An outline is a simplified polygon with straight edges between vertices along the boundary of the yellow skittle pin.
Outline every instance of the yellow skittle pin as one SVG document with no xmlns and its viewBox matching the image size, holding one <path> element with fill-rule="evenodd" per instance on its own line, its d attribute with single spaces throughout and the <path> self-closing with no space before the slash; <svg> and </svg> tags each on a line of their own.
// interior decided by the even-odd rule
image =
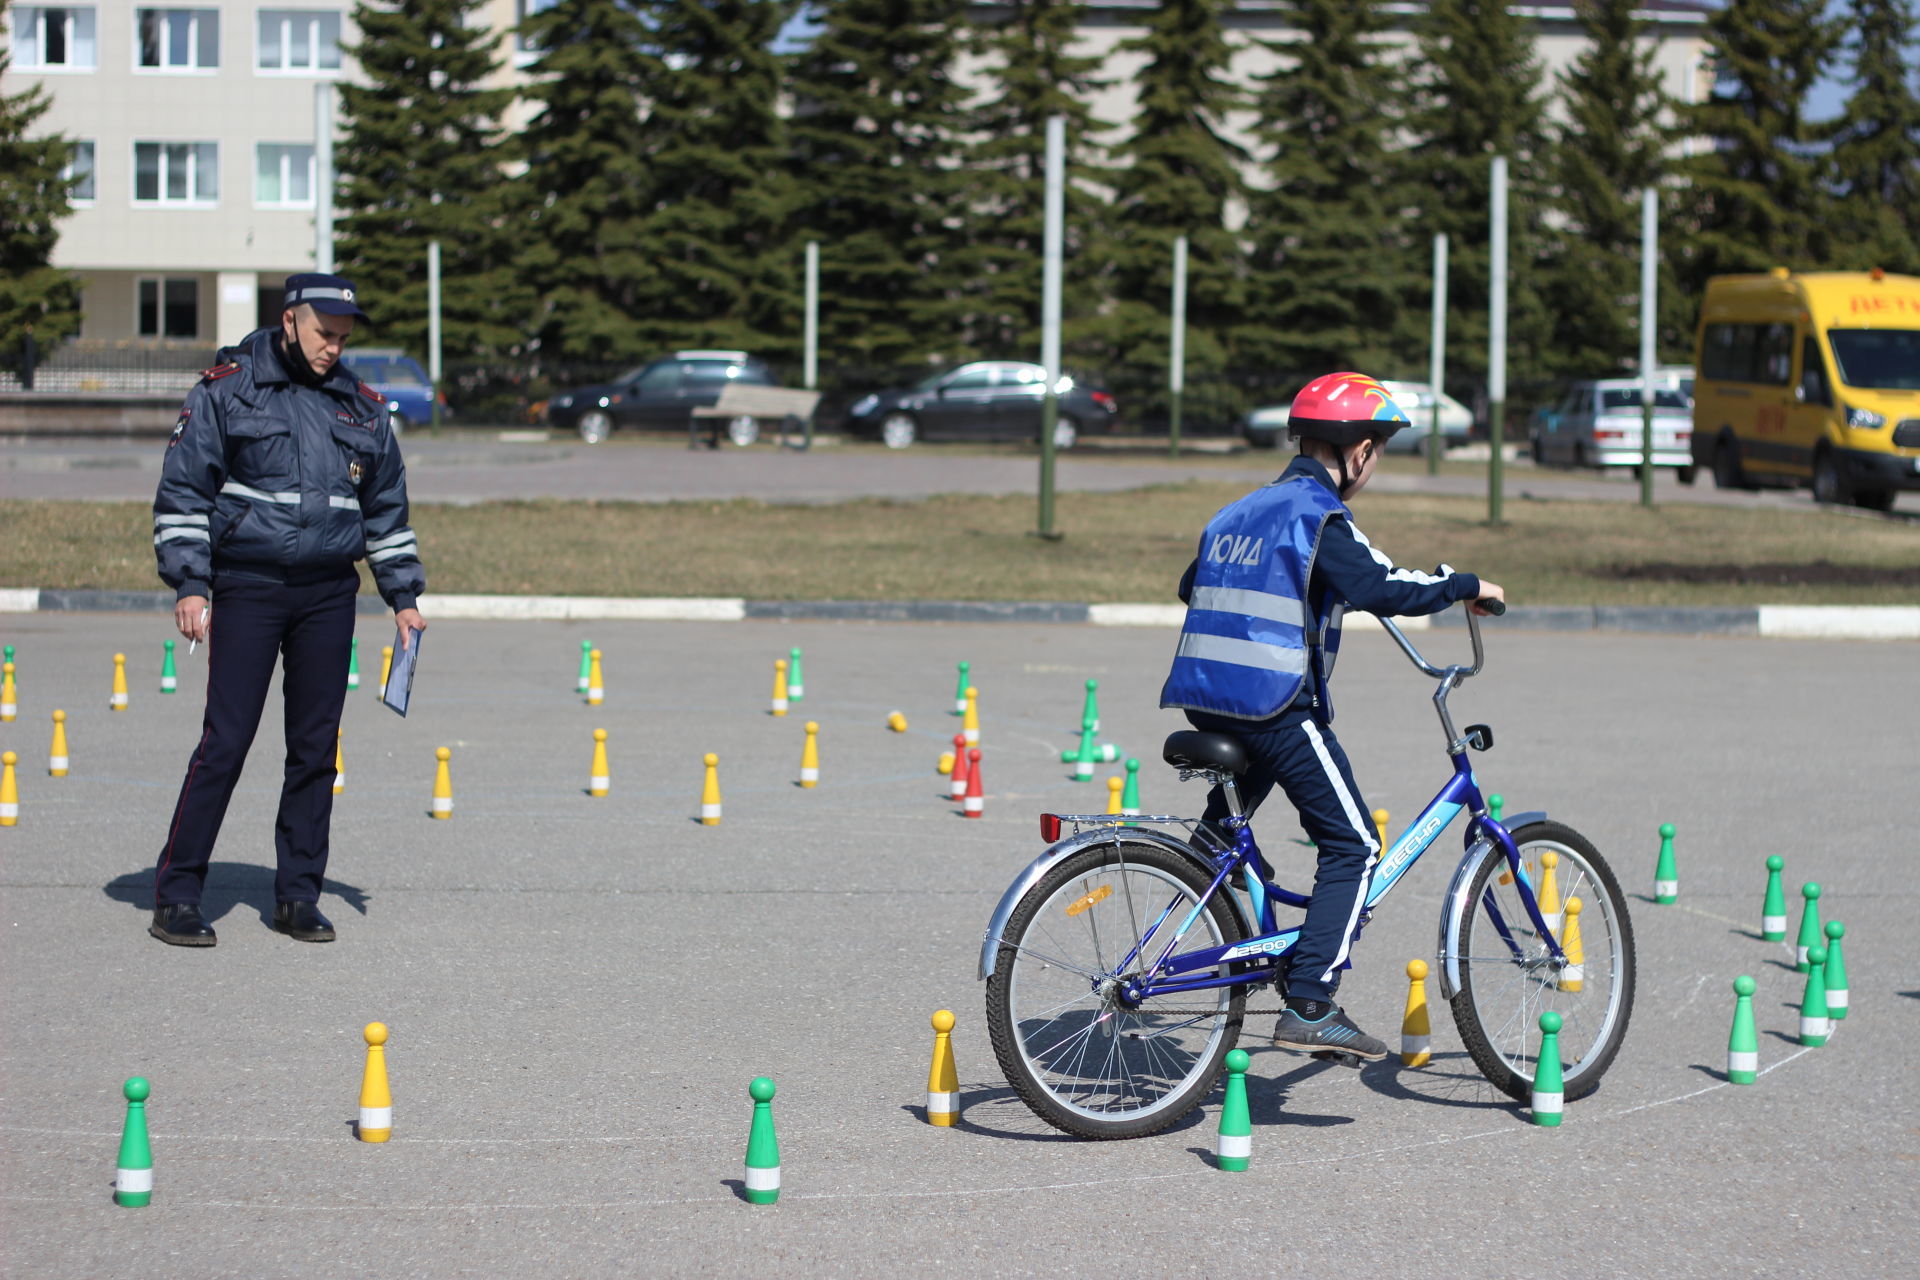
<svg viewBox="0 0 1920 1280">
<path fill-rule="evenodd" d="M 359 1101 L 356 1135 L 362 1142 L 375 1143 L 387 1142 L 392 1130 L 392 1105 L 384 1049 L 389 1033 L 384 1023 L 373 1022 L 366 1025 L 363 1032 L 367 1050 Z"/>
<path fill-rule="evenodd" d="M 958 1120 L 960 1111 L 956 1064 L 952 1051 L 950 1034 L 955 1024 L 955 1016 L 949 1010 L 939 1010 L 932 1016 L 931 1025 L 936 1033 L 928 1083 L 927 1119 L 929 1124 L 941 1127 L 952 1127 Z"/>
<path fill-rule="evenodd" d="M 109 707 L 114 711 L 123 711 L 129 708 L 129 693 L 125 671 L 126 657 L 124 653 L 116 653 L 113 658 L 114 668 Z"/>
<path fill-rule="evenodd" d="M 52 712 L 53 732 L 49 755 L 49 775 L 55 777 L 66 777 L 69 771 L 69 750 L 65 729 L 66 713 L 62 710 L 57 709 Z"/>
</svg>

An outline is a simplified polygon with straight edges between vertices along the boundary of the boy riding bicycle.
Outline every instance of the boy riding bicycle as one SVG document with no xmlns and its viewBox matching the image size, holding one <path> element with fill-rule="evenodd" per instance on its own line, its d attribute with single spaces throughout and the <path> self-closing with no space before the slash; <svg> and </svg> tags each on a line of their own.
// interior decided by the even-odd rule
<svg viewBox="0 0 1920 1280">
<path fill-rule="evenodd" d="M 1338 650 L 1341 615 L 1348 608 L 1385 616 L 1431 614 L 1464 599 L 1483 615 L 1481 602 L 1505 600 L 1501 587 L 1442 565 L 1432 574 L 1396 567 L 1359 532 L 1345 504 L 1372 476 L 1384 442 L 1409 420 L 1377 380 L 1347 371 L 1310 382 L 1293 401 L 1288 427 L 1301 452 L 1278 479 L 1219 510 L 1208 524 L 1178 592 L 1188 611 L 1160 706 L 1184 710 L 1196 729 L 1233 736 L 1246 748 L 1250 767 L 1238 783 L 1246 814 L 1251 815 L 1277 783 L 1293 804 L 1319 855 L 1315 883 L 1298 941 L 1286 962 L 1286 1002 L 1272 1041 L 1279 1047 L 1305 1053 L 1333 1051 L 1371 1061 L 1385 1057 L 1386 1044 L 1364 1033 L 1333 1000 L 1380 847 L 1345 755 L 1332 731 L 1328 682 Z M 1210 792 L 1204 818 L 1215 823 L 1229 814 L 1221 787 Z"/>
</svg>

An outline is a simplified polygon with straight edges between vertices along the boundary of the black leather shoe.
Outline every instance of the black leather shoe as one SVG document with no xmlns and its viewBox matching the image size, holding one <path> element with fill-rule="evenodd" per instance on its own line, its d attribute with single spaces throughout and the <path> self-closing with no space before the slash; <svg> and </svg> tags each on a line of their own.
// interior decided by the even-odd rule
<svg viewBox="0 0 1920 1280">
<path fill-rule="evenodd" d="M 150 935 L 171 945 L 197 947 L 211 947 L 217 944 L 216 932 L 203 918 L 198 904 L 183 903 L 162 905 L 155 908 L 149 930 Z"/>
<path fill-rule="evenodd" d="M 273 928 L 297 940 L 312 942 L 326 942 L 336 940 L 334 928 L 313 902 L 278 902 L 274 910 Z"/>
</svg>

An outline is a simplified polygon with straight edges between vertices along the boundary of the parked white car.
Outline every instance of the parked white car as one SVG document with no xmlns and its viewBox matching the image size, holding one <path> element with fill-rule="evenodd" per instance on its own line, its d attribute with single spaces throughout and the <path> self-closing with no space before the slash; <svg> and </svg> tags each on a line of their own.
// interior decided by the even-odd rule
<svg viewBox="0 0 1920 1280">
<path fill-rule="evenodd" d="M 1642 398 L 1638 378 L 1575 381 L 1555 408 L 1536 411 L 1532 425 L 1532 453 L 1537 464 L 1580 467 L 1639 467 L 1643 458 Z M 1659 381 L 1654 388 L 1653 465 L 1676 468 L 1682 483 L 1691 483 L 1695 470 L 1691 455 L 1692 401 L 1673 381 Z"/>
</svg>

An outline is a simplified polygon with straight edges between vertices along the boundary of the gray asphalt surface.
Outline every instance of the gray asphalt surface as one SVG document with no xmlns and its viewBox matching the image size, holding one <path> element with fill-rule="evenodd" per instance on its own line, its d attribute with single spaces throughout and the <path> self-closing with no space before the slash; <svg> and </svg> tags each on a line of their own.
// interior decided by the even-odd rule
<svg viewBox="0 0 1920 1280">
<path fill-rule="evenodd" d="M 1641 986 L 1628 1042 L 1600 1092 L 1545 1131 L 1481 1083 L 1440 1008 L 1429 1069 L 1328 1067 L 1265 1047 L 1265 1018 L 1249 1025 L 1254 1163 L 1237 1177 L 1209 1166 L 1216 1106 L 1161 1137 L 1092 1145 L 1055 1135 L 1009 1095 L 987 1047 L 975 965 L 982 928 L 1004 884 L 1041 849 L 1033 815 L 1045 808 L 1097 808 L 1105 793 L 1060 767 L 1088 676 L 1100 678 L 1105 734 L 1142 759 L 1146 807 L 1195 812 L 1203 796 L 1157 762 L 1158 741 L 1181 722 L 1154 709 L 1169 633 L 1056 627 L 869 624 L 435 624 L 409 719 L 376 707 L 371 678 L 349 700 L 327 909 L 341 941 L 301 945 L 269 932 L 277 697 L 230 812 L 207 893 L 220 946 L 173 950 L 145 936 L 151 869 L 198 726 L 206 655 L 183 662 L 180 694 L 156 694 L 163 616 L 33 614 L 0 621 L 18 651 L 21 713 L 0 735 L 22 757 L 20 826 L 0 830 L 0 1268 L 9 1276 L 899 1275 L 1226 1275 L 1911 1275 L 1920 1140 L 1911 1056 L 1920 1028 L 1920 948 L 1909 814 L 1916 747 L 1912 646 L 1490 631 L 1489 669 L 1453 705 L 1499 733 L 1478 771 L 1515 809 L 1545 808 L 1595 839 L 1632 896 Z M 1382 637 L 1354 636 L 1340 665 L 1338 726 L 1367 794 L 1404 824 L 1445 776 L 1429 686 Z M 1800 1052 L 1791 953 L 1756 937 L 1765 856 L 1774 852 L 1846 923 L 1853 1012 L 1827 1047 Z M 1384 904 L 1341 994 L 1363 1027 L 1395 1040 L 1408 958 L 1431 955 L 1451 837 Z M 961 658 L 982 690 L 988 816 L 959 819 L 931 765 L 958 722 L 945 713 Z M 143 1211 L 111 1205 L 124 1078 L 148 1076 L 157 1191 Z M 771 1209 L 738 1198 L 753 1076 L 774 1076 L 785 1190 Z M 380 1147 L 352 1138 L 366 1021 L 388 1022 L 395 1137 Z M 934 1009 L 952 1008 L 966 1122 L 948 1131 L 921 1123 Z M 1721 1084 L 1735 974 L 1755 975 L 1763 1077 L 1750 1089 Z M 803 646 L 807 697 L 784 721 L 765 714 L 772 658 Z M 1679 905 L 1649 902 L 1659 821 L 1678 824 Z M 590 710 L 572 692 L 581 637 L 606 650 L 607 705 Z M 1290 882 L 1305 871 L 1291 817 L 1271 809 L 1258 826 Z M 697 825 L 701 752 L 721 754 L 724 823 Z M 453 747 L 454 818 L 427 818 L 436 745 Z M 594 726 L 610 729 L 613 796 L 584 795 Z M 73 776 L 44 775 L 52 708 L 68 710 Z M 821 722 L 822 785 L 794 786 L 806 718 Z M 129 654 L 132 709 L 106 710 L 114 651 Z M 391 636 L 364 619 L 363 658 Z"/>
<path fill-rule="evenodd" d="M 478 434 L 434 440 L 415 434 L 403 442 L 414 501 L 464 503 L 503 499 L 621 499 L 648 501 L 753 498 L 778 502 L 821 502 L 866 496 L 921 497 L 942 493 L 1032 493 L 1037 485 L 1037 460 L 1032 456 L 932 447 L 894 453 L 871 444 L 824 445 L 806 454 L 772 447 L 690 451 L 666 438 L 619 439 L 597 448 L 560 438 L 544 443 L 502 443 Z M 0 492 L 10 497 L 105 500 L 151 500 L 163 451 L 160 441 L 31 440 L 10 445 L 0 460 Z M 1208 455 L 1176 461 L 1152 454 L 1120 453 L 1089 447 L 1059 457 L 1056 481 L 1061 491 L 1110 491 L 1195 478 L 1228 480 L 1252 486 L 1272 478 L 1285 464 L 1285 451 Z M 1510 462 L 1504 490 L 1509 498 L 1569 498 L 1637 502 L 1638 484 L 1628 476 L 1535 469 L 1529 461 Z M 1715 490 L 1707 477 L 1688 488 L 1663 471 L 1656 478 L 1657 501 L 1813 509 L 1806 492 L 1733 493 Z M 1370 483 L 1376 492 L 1429 492 L 1481 497 L 1487 491 L 1481 474 L 1432 477 L 1398 462 Z M 1920 515 L 1920 491 L 1900 495 L 1896 510 Z"/>
</svg>

